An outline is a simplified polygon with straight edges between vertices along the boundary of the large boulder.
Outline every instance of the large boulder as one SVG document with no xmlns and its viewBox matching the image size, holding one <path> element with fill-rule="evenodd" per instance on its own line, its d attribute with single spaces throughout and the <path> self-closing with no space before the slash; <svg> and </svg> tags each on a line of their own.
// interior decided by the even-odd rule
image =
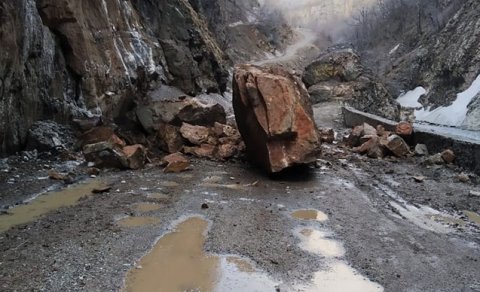
<svg viewBox="0 0 480 292">
<path fill-rule="evenodd" d="M 337 50 L 328 52 L 306 67 L 303 77 L 303 81 L 308 87 L 321 82 L 332 80 L 336 80 L 346 82 L 355 81 L 363 72 L 363 67 L 360 61 L 360 58 L 352 49 L 348 48 L 347 49 Z"/>
<path fill-rule="evenodd" d="M 251 160 L 271 173 L 279 172 L 291 166 L 309 163 L 315 161 L 320 146 L 320 136 L 313 118 L 313 113 L 308 93 L 301 80 L 291 74 L 281 67 L 262 68 L 254 65 L 242 65 L 235 68 L 233 83 L 233 105 L 238 128 L 245 142 L 249 156 Z"/>
</svg>

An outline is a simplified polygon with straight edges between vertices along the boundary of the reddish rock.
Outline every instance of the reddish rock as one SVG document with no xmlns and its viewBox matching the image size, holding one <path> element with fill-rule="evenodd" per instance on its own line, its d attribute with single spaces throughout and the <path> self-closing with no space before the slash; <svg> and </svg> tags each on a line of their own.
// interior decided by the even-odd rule
<svg viewBox="0 0 480 292">
<path fill-rule="evenodd" d="M 216 136 L 220 138 L 225 137 L 238 137 L 241 135 L 240 134 L 237 129 L 234 128 L 234 127 L 216 122 L 213 128 L 213 130 Z"/>
<path fill-rule="evenodd" d="M 403 138 L 397 135 L 391 135 L 391 136 L 387 138 L 386 145 L 385 145 L 395 156 L 399 157 L 403 157 L 407 156 L 410 152 L 410 148 Z"/>
<path fill-rule="evenodd" d="M 180 151 L 183 147 L 183 139 L 181 135 L 178 127 L 164 123 L 160 123 L 158 126 L 158 134 L 157 136 L 159 140 L 158 142 L 161 149 L 169 153 L 175 153 Z"/>
<path fill-rule="evenodd" d="M 262 68 L 252 65 L 242 65 L 235 68 L 233 84 L 233 103 L 237 124 L 247 148 L 248 155 L 252 161 L 271 173 L 279 172 L 286 168 L 296 165 L 314 162 L 319 151 L 320 137 L 313 118 L 313 113 L 308 93 L 300 80 L 281 67 Z"/>
<path fill-rule="evenodd" d="M 413 125 L 409 122 L 401 122 L 397 124 L 396 128 L 395 133 L 400 136 L 411 136 L 413 133 Z"/>
<path fill-rule="evenodd" d="M 163 162 L 166 166 L 164 170 L 165 173 L 177 173 L 182 172 L 186 170 L 190 167 L 190 162 L 185 156 L 180 153 L 175 153 L 167 156 L 163 158 Z"/>
<path fill-rule="evenodd" d="M 144 167 L 145 166 L 146 156 L 146 150 L 144 146 L 142 145 L 133 145 L 131 146 L 125 146 L 122 150 L 127 160 L 127 167 L 131 169 L 140 169 Z"/>
<path fill-rule="evenodd" d="M 185 123 L 183 123 L 181 129 L 180 127 L 180 132 L 183 138 L 184 138 L 194 145 L 200 145 L 208 142 L 209 141 L 210 133 L 210 129 L 206 127 L 200 126 L 195 126 Z"/>
<path fill-rule="evenodd" d="M 101 142 L 108 142 L 120 146 L 118 147 L 123 147 L 127 144 L 116 135 L 113 129 L 109 127 L 96 127 L 84 133 L 80 136 L 81 146 L 82 147 L 89 144 L 95 144 Z"/>
<path fill-rule="evenodd" d="M 456 157 L 453 151 L 449 149 L 444 151 L 441 154 L 441 156 L 446 163 L 449 164 L 453 163 L 455 161 Z"/>
<path fill-rule="evenodd" d="M 368 135 L 363 137 L 367 139 L 365 143 L 358 147 L 353 148 L 352 151 L 358 153 L 363 154 L 367 154 L 369 157 L 374 158 L 380 158 L 384 157 L 385 153 L 384 147 L 382 146 L 380 142 L 380 138 L 376 135 Z"/>
<path fill-rule="evenodd" d="M 203 144 L 199 147 L 184 147 L 184 151 L 186 154 L 190 154 L 201 158 L 215 158 L 216 147 L 212 145 L 208 144 Z"/>
<path fill-rule="evenodd" d="M 228 159 L 234 156 L 237 152 L 237 148 L 235 145 L 231 144 L 223 144 L 219 146 L 218 147 L 218 152 L 217 154 L 220 159 Z"/>
<path fill-rule="evenodd" d="M 381 125 L 377 125 L 376 129 L 378 136 L 384 136 L 387 132 L 385 128 L 383 128 L 385 127 Z"/>
</svg>

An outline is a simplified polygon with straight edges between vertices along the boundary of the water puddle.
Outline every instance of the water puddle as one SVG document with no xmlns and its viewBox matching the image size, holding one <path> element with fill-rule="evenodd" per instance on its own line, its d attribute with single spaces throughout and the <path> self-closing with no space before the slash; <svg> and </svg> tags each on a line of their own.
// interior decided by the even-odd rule
<svg viewBox="0 0 480 292">
<path fill-rule="evenodd" d="M 300 239 L 299 248 L 312 254 L 322 257 L 325 268 L 314 273 L 312 282 L 295 285 L 293 291 L 316 292 L 320 291 L 325 292 L 352 291 L 361 292 L 379 292 L 383 291 L 383 287 L 363 276 L 348 264 L 344 258 L 346 251 L 342 243 L 334 239 L 332 232 L 310 228 L 301 227 L 294 230 L 294 235 Z M 311 220 L 324 221 L 328 220 L 328 216 L 320 211 L 314 210 L 299 210 L 292 213 L 293 218 L 304 220 Z"/>
<path fill-rule="evenodd" d="M 136 268 L 131 270 L 127 275 L 124 292 L 161 291 L 203 291 L 275 291 L 276 283 L 267 276 L 261 273 L 248 261 L 235 256 L 221 256 L 204 253 L 203 248 L 205 238 L 209 225 L 207 221 L 198 217 L 192 217 L 178 224 L 173 231 L 161 237 L 150 252 L 139 261 Z"/>
<path fill-rule="evenodd" d="M 297 210 L 292 213 L 292 217 L 302 220 L 314 220 L 318 221 L 323 222 L 328 220 L 328 215 L 320 211 L 316 210 Z"/>
<path fill-rule="evenodd" d="M 60 191 L 54 192 L 47 192 L 36 197 L 27 204 L 18 206 L 12 209 L 8 210 L 9 214 L 5 215 L 0 215 L 0 232 L 4 232 L 12 227 L 34 221 L 43 215 L 51 211 L 64 207 L 75 205 L 81 197 L 91 196 L 94 189 L 104 188 L 105 184 L 97 180 L 92 180 L 90 181 L 70 186 Z"/>
<path fill-rule="evenodd" d="M 473 222 L 479 226 L 480 226 L 480 215 L 474 212 L 470 211 L 464 211 L 463 213 L 467 216 L 469 220 Z"/>
<path fill-rule="evenodd" d="M 126 228 L 133 228 L 145 226 L 158 224 L 160 222 L 160 218 L 150 217 L 133 217 L 129 216 L 119 220 L 117 223 L 120 226 Z"/>
<path fill-rule="evenodd" d="M 320 255 L 324 257 L 330 258 L 343 257 L 345 254 L 345 250 L 340 242 L 330 238 L 328 233 L 322 231 L 306 228 L 308 229 L 302 229 L 296 232 L 301 241 L 299 247 L 304 250 L 314 254 Z"/>
<path fill-rule="evenodd" d="M 133 210 L 139 213 L 145 213 L 149 212 L 156 211 L 162 208 L 162 205 L 157 204 L 153 203 L 138 203 L 133 206 Z"/>
<path fill-rule="evenodd" d="M 313 281 L 309 285 L 301 286 L 297 288 L 299 291 L 310 292 L 335 292 L 344 291 L 367 292 L 379 292 L 383 291 L 383 287 L 380 285 L 369 280 L 361 275 L 354 269 L 344 262 L 338 261 L 333 263 L 325 270 L 314 273 Z"/>
</svg>

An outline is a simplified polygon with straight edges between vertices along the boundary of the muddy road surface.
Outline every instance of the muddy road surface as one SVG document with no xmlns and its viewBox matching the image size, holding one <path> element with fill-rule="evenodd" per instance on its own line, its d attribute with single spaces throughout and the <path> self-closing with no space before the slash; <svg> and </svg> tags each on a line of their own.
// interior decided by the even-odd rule
<svg viewBox="0 0 480 292">
<path fill-rule="evenodd" d="M 81 178 L 69 187 L 44 179 L 46 171 L 40 162 L 29 168 L 31 162 L 13 159 L 9 170 L 1 172 L 0 219 L 0 291 L 480 291 L 480 202 L 478 177 L 472 175 L 470 182 L 461 182 L 456 178 L 461 171 L 455 167 L 421 165 L 417 158 L 376 160 L 358 156 L 335 144 L 326 144 L 316 167 L 297 169 L 275 177 L 268 177 L 244 161 L 219 162 L 195 160 L 190 171 L 179 174 L 165 174 L 160 167 L 152 165 L 141 171 L 103 171 L 97 178 Z M 342 133 L 337 104 L 315 105 L 317 123 L 336 127 L 340 137 Z M 423 182 L 414 182 L 412 175 L 426 178 Z M 30 200 L 28 204 L 17 203 Z"/>
</svg>

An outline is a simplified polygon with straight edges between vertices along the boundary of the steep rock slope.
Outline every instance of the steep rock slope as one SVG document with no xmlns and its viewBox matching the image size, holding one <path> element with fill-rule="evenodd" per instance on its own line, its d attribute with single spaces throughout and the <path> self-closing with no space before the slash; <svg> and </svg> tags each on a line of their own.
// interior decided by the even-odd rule
<svg viewBox="0 0 480 292">
<path fill-rule="evenodd" d="M 191 95 L 207 92 L 225 92 L 228 74 L 227 58 L 205 20 L 187 0 L 169 0 L 163 1 L 129 0 L 124 1 L 110 0 L 7 0 L 0 3 L 0 92 L 0 153 L 10 153 L 21 149 L 25 143 L 28 130 L 34 121 L 42 119 L 53 119 L 64 124 L 72 119 L 96 116 L 112 119 L 122 115 L 133 101 L 144 95 L 146 91 L 162 84 L 172 85 Z"/>
</svg>

